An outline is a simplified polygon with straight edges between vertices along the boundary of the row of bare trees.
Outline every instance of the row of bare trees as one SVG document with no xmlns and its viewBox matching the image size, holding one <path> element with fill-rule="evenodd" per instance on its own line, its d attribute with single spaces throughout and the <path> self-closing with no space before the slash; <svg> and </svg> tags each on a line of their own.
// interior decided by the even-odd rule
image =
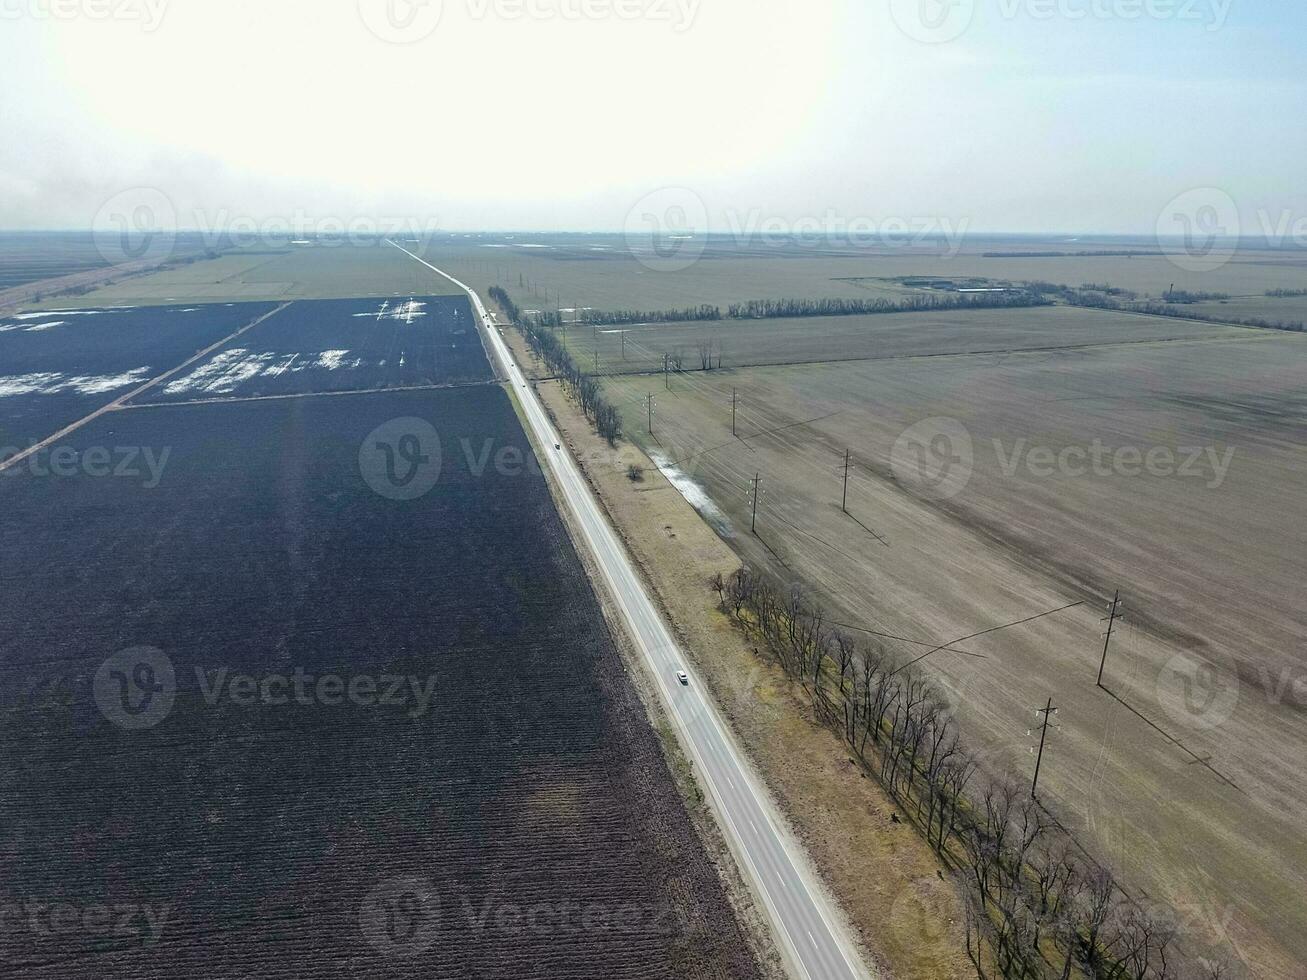
<svg viewBox="0 0 1307 980">
<path fill-rule="evenodd" d="M 713 321 L 723 319 L 720 307 L 704 304 L 697 307 L 653 311 L 627 310 L 598 311 L 594 310 L 578 310 L 578 321 L 589 325 L 615 325 L 672 322 L 690 322 Z"/>
<path fill-rule="evenodd" d="M 1014 287 L 971 293 L 923 293 L 893 299 L 884 297 L 861 299 L 837 298 L 797 298 L 754 300 L 729 305 L 725 318 L 733 319 L 757 319 L 837 316 L 966 309 L 1010 308 L 1049 305 L 1052 301 L 1035 291 Z M 724 318 L 720 307 L 704 304 L 697 307 L 646 311 L 630 309 L 608 310 L 577 310 L 574 322 L 589 325 L 616 325 L 718 321 Z M 498 294 L 505 292 L 495 286 L 491 294 L 517 322 L 533 321 L 544 326 L 560 326 L 564 320 L 560 311 L 534 311 L 527 313 L 509 307 Z"/>
<path fill-rule="evenodd" d="M 734 319 L 786 318 L 883 314 L 893 313 L 969 309 L 1013 308 L 1049 305 L 1050 301 L 1034 292 L 1019 288 L 969 293 L 916 294 L 894 299 L 879 297 L 863 299 L 833 298 L 826 299 L 800 298 L 753 300 L 728 306 L 728 317 Z"/>
<path fill-rule="evenodd" d="M 1302 321 L 1285 321 L 1259 317 L 1230 315 L 1223 312 L 1190 309 L 1183 305 L 1221 298 L 1226 294 L 1214 293 L 1192 293 L 1181 291 L 1168 292 L 1162 300 L 1150 298 L 1138 299 L 1134 293 L 1123 294 L 1119 291 L 1105 292 L 1091 283 L 1079 288 L 1044 281 L 1026 282 L 1027 288 L 1043 297 L 1056 297 L 1069 305 L 1100 309 L 1114 310 L 1264 329 L 1298 332 L 1307 331 L 1307 324 Z"/>
<path fill-rule="evenodd" d="M 604 396 L 602 386 L 596 378 L 580 369 L 553 329 L 534 316 L 524 315 L 504 290 L 493 285 L 488 292 L 509 317 L 511 322 L 521 331 L 531 352 L 543 361 L 549 370 L 558 377 L 600 435 L 612 445 L 621 437 L 621 421 L 619 412 Z"/>
<path fill-rule="evenodd" d="M 545 363 L 549 370 L 558 377 L 571 396 L 577 401 L 585 416 L 612 446 L 621 435 L 621 420 L 618 411 L 604 396 L 602 387 L 596 378 L 580 369 L 553 330 L 527 319 L 519 325 L 530 350 Z"/>
<path fill-rule="evenodd" d="M 512 299 L 506 290 L 498 286 L 489 286 L 488 293 L 494 302 L 495 301 L 508 316 L 514 325 L 518 325 L 522 318 L 522 311 Z"/>
<path fill-rule="evenodd" d="M 816 714 L 850 746 L 865 771 L 872 773 L 897 800 L 942 859 L 955 869 L 968 897 L 967 945 L 980 977 L 987 977 L 990 964 L 1006 978 L 1086 977 L 1095 980 L 1167 980 L 1207 970 L 1206 977 L 1225 977 L 1223 966 L 1181 968 L 1169 914 L 1150 912 L 1124 895 L 1109 871 L 1089 859 L 1042 805 L 1013 781 L 981 772 L 978 759 L 962 742 L 949 699 L 915 665 L 900 660 L 873 639 L 857 640 L 830 622 L 796 585 L 785 589 L 743 567 L 728 577 L 716 576 L 712 582 L 723 610 L 760 643 L 808 694 Z"/>
</svg>

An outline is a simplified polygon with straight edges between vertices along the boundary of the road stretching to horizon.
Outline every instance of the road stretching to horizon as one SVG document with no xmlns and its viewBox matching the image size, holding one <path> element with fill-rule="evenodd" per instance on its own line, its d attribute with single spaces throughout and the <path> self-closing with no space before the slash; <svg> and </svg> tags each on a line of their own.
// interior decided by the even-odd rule
<svg viewBox="0 0 1307 980">
<path fill-rule="evenodd" d="M 626 623 L 629 634 L 646 659 L 697 770 L 697 777 L 710 793 L 723 830 L 767 911 L 784 953 L 799 976 L 819 980 L 866 979 L 868 975 L 852 945 L 835 922 L 835 916 L 807 870 L 799 845 L 782 829 L 783 821 L 720 717 L 705 686 L 699 684 L 644 587 L 640 577 L 577 466 L 552 425 L 540 401 L 513 358 L 495 322 L 474 290 L 392 240 L 393 246 L 462 289 L 468 294 L 506 379 L 516 393 L 539 446 Z M 691 674 L 690 686 L 682 686 L 675 675 L 679 669 Z"/>
</svg>

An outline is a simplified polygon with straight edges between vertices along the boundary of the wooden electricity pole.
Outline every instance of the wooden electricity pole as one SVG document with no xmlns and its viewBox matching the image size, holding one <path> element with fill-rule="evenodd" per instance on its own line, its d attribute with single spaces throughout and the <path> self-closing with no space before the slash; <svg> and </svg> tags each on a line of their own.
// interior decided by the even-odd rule
<svg viewBox="0 0 1307 980">
<path fill-rule="evenodd" d="M 651 437 L 653 434 L 652 421 L 653 397 L 651 393 L 647 395 L 647 408 L 648 428 L 648 432 Z"/>
<path fill-rule="evenodd" d="M 756 517 L 759 494 L 760 494 L 760 473 L 757 473 L 753 482 L 752 500 L 751 533 L 756 534 Z"/>
<path fill-rule="evenodd" d="M 1036 791 L 1049 723 L 1052 714 L 1055 710 L 1050 697 L 1044 710 L 1044 719 L 1037 759 L 1031 790 L 1031 799 L 1037 799 Z"/>
<path fill-rule="evenodd" d="M 844 464 L 843 493 L 842 502 L 842 511 L 847 514 L 847 494 L 851 452 L 846 448 Z"/>
<path fill-rule="evenodd" d="M 664 366 L 665 386 L 668 391 L 670 391 L 670 374 L 669 367 L 670 359 L 669 355 L 665 353 L 664 356 Z"/>
<path fill-rule="evenodd" d="M 732 430 L 732 435 L 736 437 L 737 393 L 737 389 L 733 388 L 732 393 L 732 422 L 731 426 Z"/>
<path fill-rule="evenodd" d="M 1115 620 L 1118 616 L 1120 603 L 1118 589 L 1115 593 L 1109 608 L 1109 615 L 1107 619 L 1107 626 L 1101 660 L 1096 685 L 1101 689 L 1106 660 Z"/>
</svg>

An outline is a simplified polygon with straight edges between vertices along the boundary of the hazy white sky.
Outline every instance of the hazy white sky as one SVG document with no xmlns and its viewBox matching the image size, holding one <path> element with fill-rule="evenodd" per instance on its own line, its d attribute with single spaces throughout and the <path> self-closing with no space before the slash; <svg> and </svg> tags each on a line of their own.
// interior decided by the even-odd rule
<svg viewBox="0 0 1307 980">
<path fill-rule="evenodd" d="M 643 197 L 666 186 L 690 189 L 716 231 L 763 222 L 934 222 L 977 231 L 1152 231 L 1169 200 L 1192 188 L 1218 188 L 1237 202 L 1247 232 L 1263 219 L 1306 218 L 1304 114 L 1307 103 L 1307 12 L 1298 0 L 446 0 L 411 6 L 406 0 L 0 0 L 0 228 L 89 228 L 110 203 L 149 187 L 185 227 L 210 227 L 235 220 L 404 219 L 448 229 L 622 229 Z"/>
</svg>

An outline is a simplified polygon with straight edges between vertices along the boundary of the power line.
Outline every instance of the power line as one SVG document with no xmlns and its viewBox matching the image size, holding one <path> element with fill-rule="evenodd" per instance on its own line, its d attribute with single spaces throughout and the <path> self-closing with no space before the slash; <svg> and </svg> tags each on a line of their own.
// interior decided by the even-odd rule
<svg viewBox="0 0 1307 980">
<path fill-rule="evenodd" d="M 896 669 L 895 673 L 959 642 L 1020 625 L 1084 604 L 1084 599 L 1016 621 L 988 628 L 943 644 L 928 652 L 908 662 Z"/>
</svg>

